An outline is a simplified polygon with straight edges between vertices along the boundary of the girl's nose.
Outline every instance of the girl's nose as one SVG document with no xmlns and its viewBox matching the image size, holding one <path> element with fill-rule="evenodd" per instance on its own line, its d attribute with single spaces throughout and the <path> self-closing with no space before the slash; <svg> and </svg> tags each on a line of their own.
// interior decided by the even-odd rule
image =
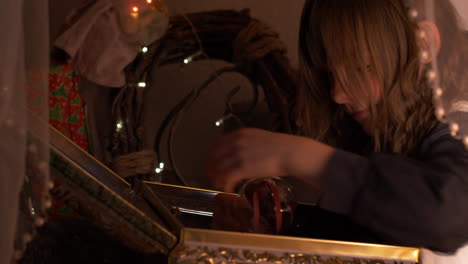
<svg viewBox="0 0 468 264">
<path fill-rule="evenodd" d="M 349 98 L 349 97 L 345 92 L 341 85 L 336 82 L 335 80 L 335 83 L 332 89 L 331 94 L 333 100 L 338 104 L 342 105 L 350 103 Z"/>
</svg>

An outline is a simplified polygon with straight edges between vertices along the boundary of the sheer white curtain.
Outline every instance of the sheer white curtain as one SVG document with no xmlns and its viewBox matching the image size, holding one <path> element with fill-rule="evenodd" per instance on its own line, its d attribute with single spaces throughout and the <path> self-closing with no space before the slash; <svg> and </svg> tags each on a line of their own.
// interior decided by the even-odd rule
<svg viewBox="0 0 468 264">
<path fill-rule="evenodd" d="M 49 48 L 47 0 L 2 0 L 0 6 L 0 33 L 2 37 L 0 43 L 0 263 L 9 263 L 16 257 L 20 256 L 26 244 L 34 236 L 34 227 L 42 224 L 44 220 L 44 205 L 46 200 L 48 179 L 48 132 L 47 122 L 48 110 L 47 103 Z M 22 191 L 23 182 L 27 191 Z"/>
<path fill-rule="evenodd" d="M 432 30 L 426 32 L 422 27 L 416 36 L 426 42 L 428 46 L 421 54 L 421 61 L 427 70 L 427 77 L 429 84 L 434 90 L 434 99 L 436 110 L 436 114 L 442 122 L 450 124 L 451 133 L 457 138 L 462 139 L 468 149 L 468 120 L 466 116 L 466 108 L 468 100 L 468 79 L 465 75 L 468 71 L 468 41 L 464 30 L 468 30 L 468 0 L 407 0 L 411 9 L 410 16 L 421 25 L 433 25 Z M 468 243 L 454 254 L 450 255 L 423 249 L 421 255 L 422 264 L 468 264 Z M 423 58 L 424 51 L 429 52 Z M 456 219 L 455 215 L 451 217 Z"/>
</svg>

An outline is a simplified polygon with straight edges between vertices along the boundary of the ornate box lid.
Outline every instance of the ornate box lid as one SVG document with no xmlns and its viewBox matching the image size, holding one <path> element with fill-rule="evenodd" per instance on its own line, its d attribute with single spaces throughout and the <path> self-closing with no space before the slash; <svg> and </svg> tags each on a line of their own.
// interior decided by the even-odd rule
<svg viewBox="0 0 468 264">
<path fill-rule="evenodd" d="M 90 219 L 105 229 L 113 236 L 130 247 L 143 252 L 150 253 L 160 252 L 164 254 L 168 254 L 176 246 L 180 229 L 176 219 L 172 217 L 169 211 L 162 206 L 156 208 L 139 194 L 125 181 L 120 177 L 57 131 L 50 126 L 50 143 L 51 155 L 50 160 L 51 176 L 61 193 L 68 193 L 64 201 L 85 217 Z"/>
</svg>

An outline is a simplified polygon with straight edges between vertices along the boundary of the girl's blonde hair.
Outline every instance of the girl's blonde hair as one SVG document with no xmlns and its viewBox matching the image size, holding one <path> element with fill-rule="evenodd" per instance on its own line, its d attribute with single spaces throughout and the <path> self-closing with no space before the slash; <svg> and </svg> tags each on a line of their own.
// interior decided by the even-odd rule
<svg viewBox="0 0 468 264">
<path fill-rule="evenodd" d="M 432 91 L 420 77 L 419 50 L 415 35 L 416 26 L 408 17 L 408 10 L 402 0 L 306 0 L 301 20 L 299 48 L 301 86 L 298 93 L 297 118 L 302 134 L 332 145 L 357 152 L 368 151 L 400 153 L 410 155 L 418 146 L 420 142 L 436 123 L 432 101 Z M 333 87 L 333 80 L 340 82 L 345 93 L 356 102 L 368 97 L 371 82 L 378 82 L 383 89 L 378 104 L 370 104 L 371 132 L 369 138 L 364 134 L 357 124 L 346 115 L 343 108 L 332 100 L 331 92 Z"/>
</svg>

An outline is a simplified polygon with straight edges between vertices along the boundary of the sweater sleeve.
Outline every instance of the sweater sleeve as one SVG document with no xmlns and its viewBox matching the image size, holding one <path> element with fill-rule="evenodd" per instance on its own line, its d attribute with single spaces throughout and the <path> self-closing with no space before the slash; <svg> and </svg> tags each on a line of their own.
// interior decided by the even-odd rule
<svg viewBox="0 0 468 264">
<path fill-rule="evenodd" d="M 439 136 L 432 135 L 424 144 L 421 153 L 421 159 L 411 159 L 397 155 L 377 153 L 364 157 L 340 150 L 335 153 L 330 162 L 323 178 L 323 194 L 319 202 L 321 208 L 337 213 L 349 216 L 354 222 L 371 230 L 385 242 L 405 246 L 422 247 L 443 252 L 453 252 L 468 241 L 468 155 L 463 144 L 450 136 L 448 132 L 441 135 L 439 130 Z"/>
</svg>

